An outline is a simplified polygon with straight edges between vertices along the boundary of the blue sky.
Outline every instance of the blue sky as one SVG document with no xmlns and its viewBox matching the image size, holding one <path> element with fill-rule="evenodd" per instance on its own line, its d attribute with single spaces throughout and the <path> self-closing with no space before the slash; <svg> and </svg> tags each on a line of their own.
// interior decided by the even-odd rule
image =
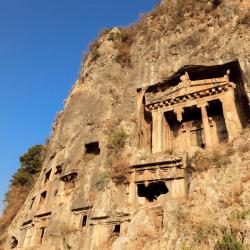
<svg viewBox="0 0 250 250">
<path fill-rule="evenodd" d="M 43 143 L 50 133 L 52 123 L 57 111 L 62 110 L 63 100 L 67 97 L 72 85 L 77 78 L 82 54 L 87 48 L 88 43 L 95 38 L 101 29 L 116 26 L 125 26 L 137 20 L 140 14 L 151 10 L 160 0 L 57 0 L 0 0 L 0 172 L 0 200 L 2 200 L 9 184 L 9 180 L 19 166 L 19 156 L 26 152 L 32 145 Z M 0 202 L 0 212 L 2 208 L 2 202 Z"/>
</svg>

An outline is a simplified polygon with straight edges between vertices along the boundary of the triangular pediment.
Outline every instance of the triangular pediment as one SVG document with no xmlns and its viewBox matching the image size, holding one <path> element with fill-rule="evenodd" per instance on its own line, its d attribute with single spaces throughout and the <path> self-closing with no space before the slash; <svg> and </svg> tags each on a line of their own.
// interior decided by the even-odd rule
<svg viewBox="0 0 250 250">
<path fill-rule="evenodd" d="M 193 94 L 193 93 L 211 89 L 212 88 L 229 84 L 229 82 L 227 78 L 223 77 L 224 78 L 217 78 L 201 80 L 193 81 L 186 81 L 180 82 L 177 86 L 167 89 L 164 94 L 167 99 L 174 98 L 185 95 L 189 94 Z"/>
<path fill-rule="evenodd" d="M 215 78 L 198 80 L 193 81 L 189 79 L 185 79 L 175 86 L 173 87 L 168 88 L 163 91 L 161 91 L 153 93 L 152 92 L 146 93 L 146 104 L 147 104 L 164 101 L 167 100 L 172 100 L 181 97 L 200 93 L 206 91 L 208 91 L 212 89 L 220 87 L 223 88 L 228 85 L 234 86 L 234 83 L 229 82 L 229 78 L 227 74 L 223 77 L 219 78 Z"/>
</svg>

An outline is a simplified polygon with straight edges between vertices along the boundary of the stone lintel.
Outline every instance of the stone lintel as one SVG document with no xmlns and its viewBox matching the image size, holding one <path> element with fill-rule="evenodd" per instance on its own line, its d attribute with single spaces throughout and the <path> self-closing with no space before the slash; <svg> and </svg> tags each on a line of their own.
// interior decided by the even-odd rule
<svg viewBox="0 0 250 250">
<path fill-rule="evenodd" d="M 165 106 L 162 108 L 163 112 L 173 111 L 181 107 L 181 108 L 185 108 L 199 105 L 200 102 L 207 102 L 218 99 L 221 99 L 226 92 L 222 92 L 214 95 L 209 96 L 205 96 L 198 99 L 189 100 L 185 102 L 179 104 L 175 104 L 171 106 Z"/>
<path fill-rule="evenodd" d="M 22 227 L 24 227 L 31 226 L 33 221 L 34 220 L 30 219 L 22 223 Z"/>
<path fill-rule="evenodd" d="M 159 173 L 148 173 L 146 170 L 145 172 L 141 174 L 137 174 L 135 177 L 135 183 L 140 183 L 149 182 L 147 183 L 153 182 L 164 181 L 168 181 L 185 178 L 186 174 L 184 169 L 180 169 L 179 171 L 162 171 Z"/>
<path fill-rule="evenodd" d="M 91 209 L 92 209 L 93 206 L 86 206 L 84 207 L 72 208 L 71 210 L 74 212 L 82 212 L 87 211 Z"/>
<path fill-rule="evenodd" d="M 51 214 L 51 212 L 44 212 L 42 213 L 36 214 L 35 217 L 36 218 L 49 217 Z"/>
<path fill-rule="evenodd" d="M 92 226 L 97 225 L 101 225 L 99 224 L 105 225 L 121 223 L 126 221 L 130 221 L 131 219 L 131 218 L 130 214 L 125 213 L 121 215 L 119 214 L 111 216 L 105 216 L 95 217 L 91 217 L 90 221 L 91 219 L 90 225 Z"/>
<path fill-rule="evenodd" d="M 64 181 L 68 179 L 68 177 L 75 177 L 79 174 L 78 173 L 76 170 L 72 170 L 70 171 L 65 173 L 59 178 Z"/>
<path fill-rule="evenodd" d="M 163 161 L 155 162 L 150 162 L 138 164 L 132 165 L 131 168 L 135 169 L 147 167 L 154 167 L 154 166 L 158 167 L 171 164 L 179 164 L 181 163 L 182 165 L 182 158 L 178 157 L 170 159 L 168 159 Z"/>
<path fill-rule="evenodd" d="M 205 97 L 209 97 L 213 96 L 211 100 L 215 99 L 217 94 L 221 94 L 222 92 L 226 92 L 230 89 L 235 89 L 237 85 L 232 82 L 226 82 L 226 84 L 212 87 L 202 90 L 195 92 L 190 93 L 190 92 L 185 95 L 177 96 L 173 98 L 175 99 L 169 99 L 153 102 L 147 102 L 146 100 L 146 109 L 149 111 L 153 111 L 151 110 L 162 108 L 169 107 L 173 106 L 177 104 L 181 104 L 183 106 L 187 105 L 185 103 L 191 100 L 198 100 Z M 157 95 L 156 98 L 154 99 L 157 99 Z"/>
</svg>

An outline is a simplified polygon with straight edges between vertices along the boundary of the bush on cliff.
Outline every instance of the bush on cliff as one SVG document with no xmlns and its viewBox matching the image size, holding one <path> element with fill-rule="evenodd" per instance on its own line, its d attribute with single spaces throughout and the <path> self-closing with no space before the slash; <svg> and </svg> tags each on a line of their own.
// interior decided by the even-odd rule
<svg viewBox="0 0 250 250">
<path fill-rule="evenodd" d="M 247 249 L 237 238 L 236 234 L 232 232 L 225 232 L 222 237 L 222 239 L 217 242 L 215 246 L 214 250 L 247 250 Z"/>
<path fill-rule="evenodd" d="M 30 190 L 34 184 L 41 169 L 44 160 L 45 154 L 45 146 L 41 145 L 37 145 L 30 148 L 27 153 L 20 157 L 20 167 L 17 171 L 13 176 L 10 184 L 9 189 L 5 196 L 5 208 L 2 216 L 0 219 L 0 236 L 1 240 L 0 245 L 3 243 L 4 235 L 6 229 L 10 224 L 13 219 L 23 204 Z"/>
</svg>

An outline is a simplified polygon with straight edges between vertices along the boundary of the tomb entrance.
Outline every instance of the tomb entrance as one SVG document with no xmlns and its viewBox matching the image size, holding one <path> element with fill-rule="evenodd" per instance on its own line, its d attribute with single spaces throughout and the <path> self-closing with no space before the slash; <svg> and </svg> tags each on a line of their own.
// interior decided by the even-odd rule
<svg viewBox="0 0 250 250">
<path fill-rule="evenodd" d="M 77 171 L 73 170 L 71 171 L 66 173 L 62 176 L 60 178 L 64 183 L 64 190 L 70 190 L 74 188 L 75 188 L 77 180 L 78 175 Z"/>
<path fill-rule="evenodd" d="M 35 230 L 34 243 L 40 245 L 38 244 L 42 244 L 46 231 L 46 227 L 47 228 L 50 221 L 51 216 L 51 212 L 48 212 L 44 213 L 35 215 L 34 220 Z"/>
<path fill-rule="evenodd" d="M 144 197 L 150 202 L 154 202 L 152 201 L 157 200 L 158 197 L 163 194 L 167 194 L 169 191 L 165 183 L 166 182 L 160 181 L 156 182 L 151 182 L 146 185 L 144 183 L 140 184 L 137 184 L 137 189 L 139 198 L 140 197 Z"/>
<path fill-rule="evenodd" d="M 129 188 L 129 200 L 135 205 L 138 203 L 143 205 L 146 201 L 151 202 L 157 201 L 158 197 L 163 196 L 163 199 L 168 199 L 168 197 L 174 198 L 178 198 L 185 197 L 186 193 L 186 185 L 185 181 L 186 171 L 185 167 L 184 167 L 182 158 L 173 156 L 167 156 L 164 160 L 160 161 L 144 163 L 131 166 L 131 180 Z"/>
<path fill-rule="evenodd" d="M 17 247 L 18 245 L 18 241 L 16 237 L 14 236 L 12 236 L 11 239 L 11 249 L 13 249 Z"/>
<path fill-rule="evenodd" d="M 47 195 L 47 191 L 43 191 L 45 192 L 42 192 L 40 197 L 39 206 L 43 206 L 45 203 L 45 202 Z"/>
<path fill-rule="evenodd" d="M 84 228 L 88 226 L 89 224 L 89 219 L 92 207 L 93 206 L 86 206 L 88 207 L 76 208 L 72 209 L 73 215 L 74 215 L 73 222 L 76 227 L 77 225 L 77 228 Z"/>
<path fill-rule="evenodd" d="M 97 140 L 97 142 L 93 142 L 85 144 L 85 153 L 88 154 L 98 155 L 100 154 L 100 150 L 99 143 Z"/>
<path fill-rule="evenodd" d="M 141 98 L 145 111 L 150 112 L 152 118 L 150 122 L 151 132 L 151 136 L 146 136 L 151 138 L 150 147 L 154 153 L 176 150 L 181 153 L 196 151 L 199 148 L 206 148 L 215 147 L 219 143 L 233 140 L 247 124 L 249 117 L 247 110 L 249 110 L 246 91 L 243 82 L 238 62 L 233 62 L 224 65 L 214 66 L 187 66 L 179 70 L 173 77 L 151 86 L 142 89 L 137 92 L 144 94 Z M 144 140 L 141 133 L 140 141 Z"/>
</svg>

